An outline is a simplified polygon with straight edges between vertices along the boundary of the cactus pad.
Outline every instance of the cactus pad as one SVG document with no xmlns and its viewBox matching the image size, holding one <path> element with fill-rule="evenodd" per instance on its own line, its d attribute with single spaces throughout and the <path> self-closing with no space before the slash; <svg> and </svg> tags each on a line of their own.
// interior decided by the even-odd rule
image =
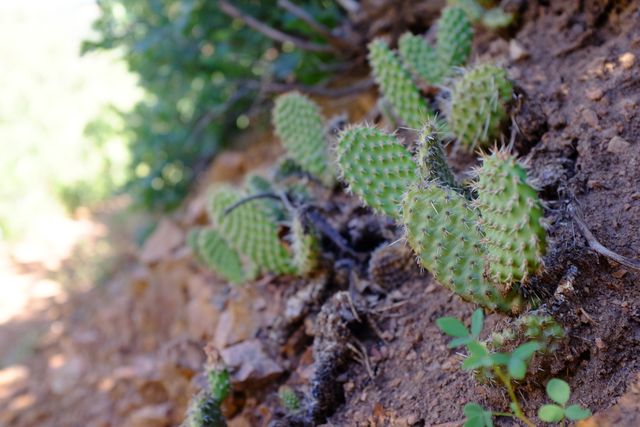
<svg viewBox="0 0 640 427">
<path fill-rule="evenodd" d="M 535 189 L 527 183 L 526 171 L 517 162 L 515 158 L 503 151 L 498 151 L 491 155 L 484 157 L 482 166 L 478 171 L 478 180 L 475 187 L 478 193 L 477 205 L 482 213 L 482 226 L 484 231 L 491 274 L 496 281 L 507 284 L 526 280 L 529 274 L 537 273 L 542 268 L 542 258 L 546 249 L 546 232 L 541 223 L 543 216 L 543 208 Z"/>
<path fill-rule="evenodd" d="M 417 167 L 410 154 L 397 140 L 394 136 L 385 133 L 373 127 L 352 127 L 342 132 L 337 145 L 337 160 L 343 179 L 349 186 L 351 191 L 375 211 L 398 219 L 401 214 L 401 206 L 402 195 L 410 185 L 418 181 Z"/>
<path fill-rule="evenodd" d="M 242 263 L 238 254 L 222 237 L 217 230 L 210 228 L 198 230 L 196 243 L 198 258 L 204 263 L 230 282 L 237 284 L 244 282 L 246 278 L 243 271 Z"/>
<path fill-rule="evenodd" d="M 406 126 L 416 129 L 420 128 L 430 115 L 427 105 L 413 81 L 409 72 L 405 69 L 400 61 L 384 41 L 377 39 L 369 43 L 369 60 L 375 80 L 384 96 L 392 106 L 399 119 L 403 121 Z"/>
<path fill-rule="evenodd" d="M 212 195 L 210 202 L 210 214 L 220 233 L 230 245 L 253 261 L 256 267 L 276 273 L 290 273 L 294 271 L 289 254 L 278 238 L 278 226 L 270 220 L 266 213 L 256 205 L 257 200 L 244 203 L 225 215 L 225 209 L 242 199 L 239 193 L 229 188 L 222 188 Z"/>
<path fill-rule="evenodd" d="M 473 149 L 476 145 L 485 146 L 500 133 L 501 124 L 507 117 L 506 105 L 512 96 L 512 85 L 507 78 L 505 70 L 495 66 L 484 64 L 470 70 L 455 83 L 451 96 L 450 105 L 449 122 L 453 133 L 463 146 Z"/>
<path fill-rule="evenodd" d="M 308 274 L 317 267 L 319 259 L 319 242 L 317 237 L 311 232 L 306 230 L 302 222 L 299 214 L 296 214 L 293 219 L 290 232 L 291 238 L 291 248 L 293 255 L 293 262 L 298 274 Z"/>
<path fill-rule="evenodd" d="M 317 105 L 304 95 L 296 92 L 291 92 L 281 96 L 276 100 L 273 112 L 273 121 L 276 133 L 279 137 L 288 153 L 305 171 L 317 177 L 326 185 L 333 185 L 334 179 L 330 165 L 323 119 Z"/>
<path fill-rule="evenodd" d="M 421 130 L 419 135 L 418 148 L 416 155 L 416 161 L 419 166 L 422 178 L 427 181 L 433 181 L 444 187 L 455 189 L 457 191 L 462 191 L 455 178 L 447 162 L 439 137 L 438 125 L 434 122 L 429 122 Z"/>
<path fill-rule="evenodd" d="M 436 54 L 437 61 L 440 68 L 439 74 L 440 78 L 449 76 L 451 72 L 452 67 L 462 66 L 466 63 L 471 52 L 473 33 L 472 26 L 463 9 L 456 7 L 447 7 L 443 11 L 438 23 Z"/>
<path fill-rule="evenodd" d="M 227 424 L 220 407 L 220 402 L 215 399 L 208 393 L 201 393 L 195 397 L 195 399 L 189 409 L 187 419 L 183 425 L 186 427 L 226 427 Z"/>
<path fill-rule="evenodd" d="M 485 280 L 483 276 L 485 265 L 481 243 L 481 235 L 476 226 L 477 213 L 468 207 L 465 198 L 456 192 L 433 185 L 415 185 L 406 194 L 403 204 L 403 219 L 409 244 L 418 256 L 421 264 L 433 273 L 436 280 L 465 299 L 491 310 L 518 311 L 520 300 L 515 293 L 503 297 L 495 286 Z"/>
<path fill-rule="evenodd" d="M 437 84 L 440 79 L 441 71 L 436 54 L 436 50 L 431 47 L 424 38 L 407 32 L 402 35 L 398 42 L 398 51 L 405 65 L 417 76 L 429 84 Z"/>
</svg>

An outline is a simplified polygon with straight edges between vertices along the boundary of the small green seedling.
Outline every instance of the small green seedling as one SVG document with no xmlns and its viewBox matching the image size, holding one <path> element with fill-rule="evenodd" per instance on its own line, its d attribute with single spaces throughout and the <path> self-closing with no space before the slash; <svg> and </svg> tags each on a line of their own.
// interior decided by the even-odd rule
<svg viewBox="0 0 640 427">
<path fill-rule="evenodd" d="M 296 393 L 291 387 L 287 386 L 281 386 L 278 391 L 279 398 L 282 405 L 289 413 L 293 413 L 297 412 L 301 409 L 301 405 L 299 397 Z"/>
<path fill-rule="evenodd" d="M 560 423 L 564 426 L 564 420 L 576 421 L 585 419 L 591 415 L 591 411 L 576 404 L 566 406 L 570 397 L 570 387 L 565 381 L 554 378 L 547 383 L 546 390 L 547 396 L 556 403 L 554 404 L 546 404 L 538 410 L 538 418 L 543 421 L 549 423 Z"/>
<path fill-rule="evenodd" d="M 525 414 L 515 392 L 514 380 L 523 380 L 526 375 L 528 363 L 536 352 L 543 349 L 544 345 L 537 341 L 529 341 L 519 346 L 510 352 L 498 352 L 489 350 L 486 344 L 479 339 L 484 323 L 484 315 L 482 309 L 477 309 L 472 315 L 470 331 L 459 319 L 451 317 L 443 317 L 436 321 L 437 326 L 447 335 L 454 337 L 448 346 L 452 348 L 464 346 L 467 350 L 468 356 L 462 364 L 462 369 L 478 371 L 486 377 L 497 379 L 505 388 L 510 398 L 510 412 L 498 412 L 486 410 L 477 403 L 468 403 L 463 410 L 466 417 L 464 427 L 493 427 L 492 417 L 497 416 L 511 417 L 519 420 L 529 427 L 536 426 Z M 547 386 L 547 393 L 558 405 L 544 405 L 539 412 L 540 419 L 547 422 L 558 422 L 566 418 L 572 420 L 582 419 L 590 415 L 589 411 L 575 405 L 564 407 L 569 397 L 569 386 L 561 380 L 552 379 Z"/>
</svg>

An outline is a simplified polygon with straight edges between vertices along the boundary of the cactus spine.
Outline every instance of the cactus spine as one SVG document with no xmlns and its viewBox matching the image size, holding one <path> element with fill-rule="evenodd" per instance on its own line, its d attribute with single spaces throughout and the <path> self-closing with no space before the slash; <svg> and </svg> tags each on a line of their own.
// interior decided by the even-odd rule
<svg viewBox="0 0 640 427">
<path fill-rule="evenodd" d="M 375 80 L 384 96 L 392 106 L 397 116 L 410 128 L 419 129 L 422 125 L 431 115 L 426 103 L 412 79 L 410 74 L 386 43 L 380 39 L 376 39 L 369 44 L 369 60 Z"/>
<path fill-rule="evenodd" d="M 506 105 L 512 95 L 512 86 L 507 78 L 505 70 L 492 65 L 484 64 L 472 69 L 463 75 L 455 84 L 452 91 L 450 103 L 449 123 L 452 131 L 460 143 L 469 149 L 473 149 L 476 145 L 485 146 L 489 143 L 499 134 L 501 125 L 507 115 Z"/>
<path fill-rule="evenodd" d="M 281 96 L 276 100 L 273 112 L 273 121 L 276 132 L 290 156 L 307 172 L 317 177 L 326 185 L 332 185 L 335 180 L 330 165 L 327 142 L 325 136 L 324 122 L 317 105 L 305 96 L 297 92 L 291 92 Z"/>
<path fill-rule="evenodd" d="M 401 212 L 400 204 L 403 194 L 409 186 L 419 180 L 416 165 L 408 151 L 393 136 L 371 127 L 352 127 L 342 132 L 337 145 L 337 161 L 344 181 L 348 184 L 351 191 L 377 212 L 396 218 L 400 218 Z"/>
<path fill-rule="evenodd" d="M 436 50 L 436 56 L 440 70 L 440 77 L 447 77 L 453 67 L 464 65 L 467 61 L 471 52 L 471 48 L 473 36 L 473 30 L 470 22 L 465 13 L 461 8 L 453 7 L 449 7 L 444 9 L 438 23 L 437 43 Z"/>
<path fill-rule="evenodd" d="M 542 266 L 542 260 L 546 247 L 546 232 L 541 223 L 543 216 L 543 208 L 535 189 L 527 183 L 526 172 L 515 159 L 504 151 L 496 151 L 491 155 L 483 157 L 483 165 L 478 171 L 478 178 L 475 188 L 478 194 L 476 205 L 482 213 L 482 226 L 484 230 L 491 276 L 495 281 L 507 284 L 525 281 L 529 275 L 539 272 Z"/>
<path fill-rule="evenodd" d="M 278 238 L 278 229 L 276 224 L 272 222 L 264 211 L 256 207 L 256 201 L 246 202 L 226 214 L 224 210 L 241 200 L 241 195 L 228 188 L 220 188 L 210 199 L 210 215 L 221 234 L 236 250 L 250 258 L 257 268 L 267 270 L 279 274 L 291 273 L 295 271 L 291 262 L 289 254 Z"/>
</svg>

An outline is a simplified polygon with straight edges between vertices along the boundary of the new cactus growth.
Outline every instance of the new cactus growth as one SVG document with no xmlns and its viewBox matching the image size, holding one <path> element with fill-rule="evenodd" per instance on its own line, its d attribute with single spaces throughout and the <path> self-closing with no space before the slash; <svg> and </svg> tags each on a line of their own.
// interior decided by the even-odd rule
<svg viewBox="0 0 640 427">
<path fill-rule="evenodd" d="M 276 132 L 290 156 L 307 172 L 317 177 L 326 185 L 332 185 L 335 180 L 330 166 L 328 146 L 325 135 L 324 121 L 317 105 L 304 95 L 296 92 L 292 92 L 281 96 L 276 100 L 273 112 L 273 121 Z"/>
<path fill-rule="evenodd" d="M 469 149 L 473 149 L 476 145 L 485 146 L 500 133 L 501 124 L 507 117 L 506 105 L 511 98 L 513 89 L 504 69 L 492 65 L 484 64 L 476 67 L 464 74 L 455 84 L 452 91 L 450 102 L 449 122 L 451 130 L 460 143 Z"/>
<path fill-rule="evenodd" d="M 291 263 L 291 259 L 286 249 L 279 240 L 277 224 L 270 220 L 264 211 L 256 207 L 256 200 L 241 204 L 231 211 L 226 213 L 226 209 L 241 200 L 242 196 L 229 188 L 222 188 L 212 195 L 210 202 L 210 215 L 220 233 L 236 250 L 250 258 L 256 267 L 280 274 L 292 273 L 296 270 Z"/>
<path fill-rule="evenodd" d="M 190 408 L 185 422 L 183 427 L 226 427 L 227 424 L 220 408 L 220 402 L 215 399 L 208 393 L 202 393 L 197 395 Z"/>
<path fill-rule="evenodd" d="M 290 413 L 295 413 L 301 409 L 301 403 L 299 398 L 295 391 L 291 387 L 285 386 L 281 386 L 278 391 L 278 395 L 281 403 L 284 408 Z"/>
<path fill-rule="evenodd" d="M 373 127 L 352 127 L 342 132 L 337 145 L 337 161 L 344 181 L 348 184 L 351 191 L 377 212 L 396 218 L 400 217 L 401 210 L 400 205 L 403 194 L 409 186 L 419 180 L 416 165 L 407 149 L 400 144 L 393 135 L 387 134 Z"/>
<path fill-rule="evenodd" d="M 502 295 L 495 286 L 484 278 L 485 262 L 483 255 L 484 249 L 481 243 L 481 235 L 476 225 L 478 215 L 476 211 L 469 207 L 465 198 L 453 190 L 442 188 L 433 183 L 425 185 L 415 185 L 406 194 L 403 204 L 403 218 L 408 242 L 417 254 L 422 265 L 431 271 L 439 282 L 465 299 L 479 304 L 491 310 L 517 311 L 521 302 L 516 292 Z"/>
<path fill-rule="evenodd" d="M 410 128 L 419 129 L 426 120 L 430 117 L 431 113 L 419 90 L 413 82 L 410 74 L 386 43 L 380 39 L 376 39 L 369 44 L 369 60 L 375 80 L 384 96 L 390 103 L 399 119 Z"/>
<path fill-rule="evenodd" d="M 398 51 L 404 63 L 413 73 L 426 82 L 433 84 L 437 84 L 441 76 L 441 71 L 435 49 L 427 43 L 424 38 L 407 32 L 402 35 L 398 42 Z"/>
<path fill-rule="evenodd" d="M 478 194 L 476 205 L 482 213 L 482 226 L 485 236 L 490 274 L 496 282 L 507 284 L 525 281 L 529 275 L 539 272 L 542 266 L 542 260 L 546 247 L 546 232 L 541 223 L 544 214 L 542 205 L 534 188 L 527 183 L 526 171 L 515 159 L 504 151 L 495 151 L 492 155 L 484 156 L 482 166 L 478 171 L 478 178 L 475 188 Z"/>
<path fill-rule="evenodd" d="M 222 237 L 218 231 L 212 228 L 207 228 L 198 231 L 196 238 L 195 245 L 197 249 L 197 255 L 200 260 L 230 282 L 237 284 L 244 282 L 246 278 L 243 269 L 241 260 L 237 253 Z"/>
<path fill-rule="evenodd" d="M 465 13 L 461 8 L 455 7 L 447 7 L 443 11 L 438 23 L 436 57 L 439 68 L 439 79 L 446 77 L 450 74 L 452 68 L 466 64 L 470 54 L 473 36 L 473 30 L 470 22 Z"/>
</svg>

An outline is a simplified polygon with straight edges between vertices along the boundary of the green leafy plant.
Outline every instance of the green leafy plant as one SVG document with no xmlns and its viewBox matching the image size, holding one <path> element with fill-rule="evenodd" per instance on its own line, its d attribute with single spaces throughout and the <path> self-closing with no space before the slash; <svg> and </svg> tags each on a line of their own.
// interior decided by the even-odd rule
<svg viewBox="0 0 640 427">
<path fill-rule="evenodd" d="M 484 322 L 484 315 L 481 309 L 477 309 L 472 315 L 470 331 L 459 319 L 451 317 L 441 317 L 436 322 L 437 326 L 447 335 L 453 338 L 448 345 L 450 348 L 465 347 L 468 354 L 461 366 L 463 370 L 471 370 L 476 371 L 483 376 L 497 381 L 504 387 L 511 401 L 509 412 L 499 412 L 487 410 L 477 403 L 470 403 L 466 404 L 463 411 L 466 417 L 464 427 L 488 427 L 493 426 L 492 418 L 496 416 L 503 417 L 510 417 L 518 420 L 530 427 L 536 426 L 525 414 L 515 391 L 514 382 L 525 379 L 529 362 L 536 352 L 544 349 L 544 344 L 537 341 L 529 341 L 520 345 L 510 352 L 503 352 L 491 351 L 486 344 L 480 340 Z M 566 417 L 572 420 L 584 419 L 591 413 L 575 404 L 565 408 L 569 398 L 569 386 L 563 381 L 556 379 L 551 379 L 547 386 L 547 394 L 559 405 L 551 404 L 542 406 L 538 413 L 541 420 L 548 422 L 557 422 L 562 420 Z"/>
<path fill-rule="evenodd" d="M 570 397 L 570 386 L 564 381 L 559 379 L 553 378 L 546 384 L 546 395 L 556 403 L 543 405 L 538 411 L 538 418 L 543 421 L 549 423 L 556 423 L 561 422 L 564 426 L 564 420 L 576 421 L 584 419 L 591 415 L 591 411 L 576 404 L 566 406 Z"/>
<path fill-rule="evenodd" d="M 292 92 L 281 96 L 276 100 L 272 115 L 276 134 L 279 136 L 290 157 L 309 173 L 317 177 L 327 186 L 332 185 L 335 179 L 328 153 L 329 149 L 325 134 L 324 120 L 317 105 L 307 97 L 297 92 Z"/>
</svg>

